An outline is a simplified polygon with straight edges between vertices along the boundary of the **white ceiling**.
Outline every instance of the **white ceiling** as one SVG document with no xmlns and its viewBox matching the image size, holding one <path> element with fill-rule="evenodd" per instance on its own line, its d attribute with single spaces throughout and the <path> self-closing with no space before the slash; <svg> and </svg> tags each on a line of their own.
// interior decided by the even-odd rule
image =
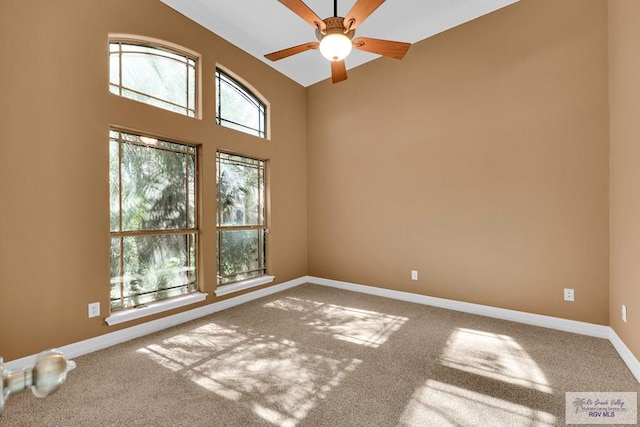
<svg viewBox="0 0 640 427">
<path fill-rule="evenodd" d="M 330 65 L 316 49 L 274 62 L 264 59 L 265 54 L 312 41 L 316 41 L 314 28 L 276 0 L 160 0 L 167 5 L 269 65 L 305 87 L 330 77 Z M 360 36 L 414 43 L 518 1 L 514 0 L 386 0 L 357 30 L 356 37 Z M 321 18 L 333 16 L 333 0 L 305 0 L 306 4 Z M 346 60 L 347 69 L 351 69 L 380 56 L 354 49 Z M 345 16 L 357 0 L 338 0 L 338 16 Z"/>
</svg>

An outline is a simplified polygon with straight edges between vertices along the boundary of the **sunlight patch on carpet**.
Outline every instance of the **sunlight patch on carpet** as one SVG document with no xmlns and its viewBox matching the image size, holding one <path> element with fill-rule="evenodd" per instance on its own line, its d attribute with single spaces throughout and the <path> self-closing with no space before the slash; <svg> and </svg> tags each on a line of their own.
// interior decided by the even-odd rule
<svg viewBox="0 0 640 427">
<path fill-rule="evenodd" d="M 182 375 L 212 393 L 242 405 L 266 421 L 279 426 L 295 426 L 350 373 L 354 371 L 363 362 L 358 359 L 336 357 L 329 352 L 319 351 L 308 353 L 302 350 L 295 341 L 224 327 L 211 323 L 164 340 L 159 344 L 152 344 L 136 350 L 162 366 Z"/>
<path fill-rule="evenodd" d="M 399 425 L 403 427 L 416 426 L 430 426 L 505 425 L 516 427 L 548 427 L 557 425 L 556 419 L 554 415 L 518 404 L 494 397 L 485 395 L 448 384 L 433 380 L 427 380 L 425 384 L 416 390 L 401 417 Z"/>
<path fill-rule="evenodd" d="M 165 340 L 160 344 L 154 344 L 138 349 L 138 353 L 144 354 L 157 363 L 173 371 L 178 371 L 190 367 L 205 358 L 222 351 L 247 339 L 245 335 L 241 334 L 238 330 L 222 327 L 213 323 L 209 323 L 183 334 L 177 335 Z"/>
<path fill-rule="evenodd" d="M 300 319 L 305 325 L 313 327 L 319 332 L 331 334 L 334 338 L 368 347 L 377 348 L 386 342 L 393 333 L 399 329 L 408 321 L 407 317 L 347 307 L 333 304 L 328 304 L 299 298 L 287 297 L 267 303 L 265 307 L 304 313 Z"/>
<path fill-rule="evenodd" d="M 264 307 L 270 308 L 274 308 L 286 311 L 305 312 L 309 312 L 314 310 L 326 304 L 321 302 L 304 299 L 293 297 L 285 297 L 270 302 L 265 304 Z"/>
<path fill-rule="evenodd" d="M 187 371 L 185 375 L 199 385 L 219 395 L 246 405 L 257 415 L 275 425 L 286 426 L 294 426 L 306 416 L 332 389 L 338 385 L 348 373 L 354 371 L 361 362 L 357 359 L 339 359 L 326 355 L 306 353 L 298 348 L 295 342 L 284 339 L 277 340 L 273 335 L 251 339 Z"/>
<path fill-rule="evenodd" d="M 441 365 L 489 378 L 551 394 L 553 392 L 546 377 L 538 365 L 526 351 L 515 341 L 511 337 L 487 332 L 463 328 L 457 328 L 450 337 L 441 357 Z"/>
<path fill-rule="evenodd" d="M 405 317 L 352 308 L 339 306 L 331 304 L 323 307 L 316 311 L 314 318 L 309 320 L 306 324 L 321 331 L 331 333 L 335 338 L 369 347 L 376 348 L 385 343 L 393 333 L 399 329 L 409 319 Z"/>
</svg>

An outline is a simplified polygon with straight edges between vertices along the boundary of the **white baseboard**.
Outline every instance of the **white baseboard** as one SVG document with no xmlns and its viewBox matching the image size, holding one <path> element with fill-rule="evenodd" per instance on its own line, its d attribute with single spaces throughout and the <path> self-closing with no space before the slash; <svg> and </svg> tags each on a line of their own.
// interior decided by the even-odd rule
<svg viewBox="0 0 640 427">
<path fill-rule="evenodd" d="M 306 280 L 310 283 L 383 297 L 432 306 L 516 322 L 531 325 L 559 330 L 584 335 L 608 339 L 637 380 L 640 383 L 640 363 L 636 357 L 611 327 L 547 316 L 505 309 L 445 299 L 351 283 L 309 276 Z"/>
<path fill-rule="evenodd" d="M 293 280 L 184 312 L 58 348 L 70 359 L 183 323 L 257 299 L 308 283 L 383 297 L 489 317 L 595 337 L 608 339 L 640 383 L 640 363 L 611 327 L 606 326 L 488 306 L 451 300 L 363 285 L 309 276 L 304 276 Z M 36 356 L 32 355 L 4 363 L 5 370 L 15 370 L 32 366 Z"/>
<path fill-rule="evenodd" d="M 640 362 L 626 345 L 617 334 L 613 328 L 609 328 L 610 330 L 609 339 L 612 344 L 618 353 L 630 370 L 639 383 L 640 381 Z"/>
<path fill-rule="evenodd" d="M 211 314 L 260 298 L 289 289 L 308 282 L 306 276 L 228 299 L 159 319 L 71 344 L 57 348 L 64 353 L 68 360 L 136 338 L 155 332 Z M 32 355 L 4 363 L 4 369 L 9 370 L 15 370 L 33 366 L 36 355 Z"/>
<path fill-rule="evenodd" d="M 537 326 L 601 338 L 609 338 L 609 327 L 605 326 L 553 317 L 482 305 L 421 295 L 417 294 L 362 285 L 314 277 L 308 277 L 309 283 L 311 283 L 383 297 L 457 311 Z"/>
</svg>

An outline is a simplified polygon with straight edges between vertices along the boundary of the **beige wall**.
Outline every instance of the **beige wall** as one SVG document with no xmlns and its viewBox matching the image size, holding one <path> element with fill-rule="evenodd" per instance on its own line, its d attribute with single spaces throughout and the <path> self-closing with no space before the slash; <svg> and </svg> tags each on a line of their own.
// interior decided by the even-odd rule
<svg viewBox="0 0 640 427">
<path fill-rule="evenodd" d="M 79 0 L 41 1 L 4 0 L 0 5 L 0 43 L 4 54 L 0 67 L 0 355 L 8 360 L 118 330 L 86 315 L 88 302 L 101 301 L 104 313 L 108 305 L 109 241 L 107 133 L 110 123 L 201 146 L 201 287 L 210 294 L 204 305 L 214 301 L 214 153 L 219 148 L 271 159 L 272 205 L 269 266 L 278 283 L 307 274 L 613 326 L 636 355 L 640 354 L 639 325 L 640 266 L 633 258 L 640 250 L 638 232 L 640 201 L 636 189 L 640 145 L 635 143 L 638 60 L 636 45 L 640 8 L 635 0 L 612 0 L 608 3 L 598 0 L 526 0 L 415 45 L 402 62 L 380 59 L 349 72 L 350 80 L 335 86 L 325 82 L 304 89 L 155 0 L 112 0 L 108 2 Z M 131 33 L 170 41 L 203 54 L 204 120 L 193 120 L 107 94 L 107 38 L 109 33 Z M 217 62 L 243 77 L 271 102 L 273 140 L 266 142 L 214 125 L 213 71 Z M 562 302 L 563 287 L 576 288 L 576 303 Z M 619 322 L 621 303 L 629 306 L 629 323 Z M 611 200 L 611 265 L 609 269 L 609 191 Z M 610 50 L 611 106 L 609 110 L 608 46 Z M 418 282 L 408 279 L 412 268 L 421 273 Z M 120 326 L 127 327 L 154 317 Z"/>
<path fill-rule="evenodd" d="M 272 200 L 269 269 L 279 283 L 307 274 L 306 155 L 306 90 L 156 0 L 81 0 L 39 1 L 3 0 L 0 5 L 0 42 L 3 55 L 0 67 L 0 195 L 0 355 L 9 360 L 31 354 L 52 346 L 60 346 L 117 330 L 103 323 L 109 296 L 108 128 L 112 124 L 201 145 L 201 288 L 210 295 L 203 304 L 215 301 L 215 150 L 220 148 L 271 160 Z M 195 120 L 108 94 L 108 33 L 134 34 L 170 41 L 202 54 L 203 120 Z M 247 80 L 272 104 L 272 141 L 265 141 L 215 125 L 214 72 L 217 62 Z M 87 303 L 101 301 L 103 318 L 87 319 Z M 152 318 L 120 326 L 127 327 Z"/>
<path fill-rule="evenodd" d="M 308 90 L 309 265 L 310 275 L 608 325 L 608 136 L 607 3 L 599 0 L 525 0 L 413 46 L 402 62 L 383 58 L 351 71 L 347 82 L 334 86 L 324 81 Z M 564 287 L 575 288 L 576 302 L 568 303 L 562 299 Z M 410 281 L 411 269 L 419 270 L 419 281 Z"/>
<path fill-rule="evenodd" d="M 640 64 L 640 53 L 637 48 L 640 38 L 640 2 L 633 0 L 613 0 L 609 2 L 610 25 L 610 86 L 611 148 L 610 167 L 611 171 L 610 186 L 610 227 L 611 231 L 610 278 L 610 324 L 636 356 L 640 358 L 640 269 Z M 627 305 L 628 322 L 624 324 L 621 319 L 621 304 Z"/>
</svg>

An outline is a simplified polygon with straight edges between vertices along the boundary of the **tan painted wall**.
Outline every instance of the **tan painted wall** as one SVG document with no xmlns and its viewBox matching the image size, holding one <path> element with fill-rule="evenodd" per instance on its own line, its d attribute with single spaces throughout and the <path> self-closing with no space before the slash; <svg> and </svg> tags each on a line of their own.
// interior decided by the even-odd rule
<svg viewBox="0 0 640 427">
<path fill-rule="evenodd" d="M 403 62 L 381 59 L 350 72 L 350 80 L 335 86 L 323 82 L 306 90 L 154 0 L 113 0 L 106 2 L 79 0 L 40 1 L 4 0 L 0 5 L 0 44 L 4 54 L 0 67 L 0 354 L 9 360 L 120 329 L 86 317 L 86 304 L 100 300 L 104 311 L 108 301 L 108 155 L 106 137 L 110 123 L 201 145 L 202 219 L 214 218 L 214 154 L 217 147 L 272 159 L 271 270 L 280 282 L 308 274 L 596 323 L 611 324 L 634 352 L 640 355 L 640 341 L 630 332 L 638 329 L 639 269 L 633 258 L 640 245 L 635 233 L 640 202 L 634 188 L 640 146 L 634 145 L 635 79 L 640 67 L 634 47 L 640 6 L 633 0 L 610 0 L 611 34 L 607 33 L 607 3 L 597 0 L 527 0 L 413 46 Z M 107 37 L 110 32 L 139 34 L 177 43 L 203 54 L 204 119 L 199 122 L 107 94 Z M 213 70 L 217 62 L 244 77 L 271 101 L 273 141 L 265 142 L 214 125 Z M 609 320 L 608 129 L 607 37 L 611 36 L 611 316 Z M 213 260 L 203 259 L 201 283 L 213 302 L 215 266 Z M 203 255 L 215 251 L 213 220 L 201 222 Z M 577 301 L 572 304 L 561 302 L 562 287 L 575 287 Z M 621 302 L 629 306 L 629 324 L 618 321 Z M 420 270 L 420 281 L 409 281 L 410 269 Z"/>
<path fill-rule="evenodd" d="M 87 303 L 101 301 L 104 318 L 109 296 L 108 128 L 112 124 L 201 145 L 201 210 L 201 289 L 210 294 L 205 304 L 214 301 L 215 277 L 215 152 L 218 147 L 271 160 L 272 202 L 269 267 L 279 283 L 307 274 L 306 155 L 306 90 L 156 0 L 75 0 L 39 1 L 3 0 L 0 4 L 0 50 L 3 54 L 0 66 L 0 233 L 0 355 L 9 360 L 118 330 L 105 325 L 101 319 L 87 319 Z M 203 120 L 194 120 L 108 94 L 108 33 L 136 34 L 169 41 L 201 53 L 203 60 Z M 270 101 L 272 109 L 272 140 L 267 142 L 215 125 L 214 72 L 216 61 L 244 78 Z M 121 325 L 127 327 L 152 318 Z"/>
<path fill-rule="evenodd" d="M 610 199 L 611 206 L 610 213 L 611 246 L 610 265 L 610 325 L 639 359 L 640 357 L 640 267 L 640 79 L 640 53 L 637 48 L 640 38 L 640 2 L 633 0 L 613 0 L 609 2 L 610 26 L 610 112 L 611 116 Z M 627 324 L 621 321 L 621 304 L 627 305 Z"/>
<path fill-rule="evenodd" d="M 414 45 L 402 62 L 382 58 L 350 72 L 348 81 L 334 86 L 325 81 L 311 87 L 308 94 L 309 265 L 310 275 L 608 325 L 608 134 L 607 3 L 599 0 L 524 0 L 514 5 Z M 575 288 L 576 302 L 562 302 L 563 287 Z M 419 270 L 419 281 L 410 281 L 411 269 Z"/>
</svg>

